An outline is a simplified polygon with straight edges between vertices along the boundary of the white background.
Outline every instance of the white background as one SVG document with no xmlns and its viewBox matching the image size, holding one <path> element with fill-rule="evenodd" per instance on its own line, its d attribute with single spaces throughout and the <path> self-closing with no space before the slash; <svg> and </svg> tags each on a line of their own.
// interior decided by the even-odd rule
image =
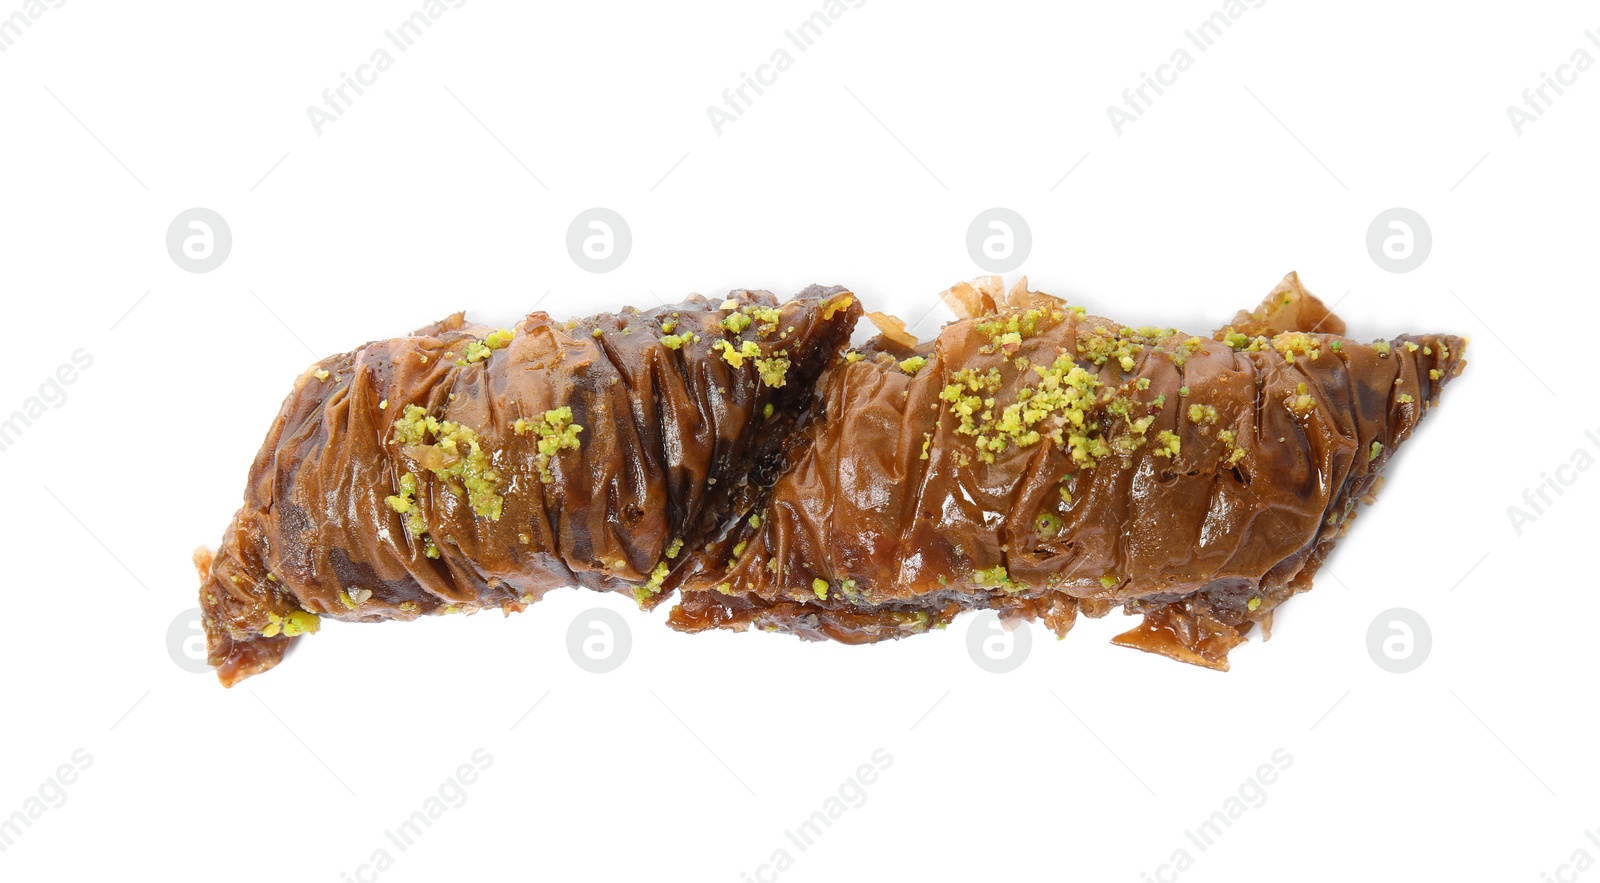
<svg viewBox="0 0 1600 883">
<path fill-rule="evenodd" d="M 78 748 L 94 761 L 0 856 L 3 880 L 118 877 L 143 866 L 171 880 L 860 879 L 899 872 L 935 879 L 1248 880 L 1597 879 L 1600 871 L 1561 870 L 1600 822 L 1593 748 L 1596 473 L 1564 470 L 1574 483 L 1517 533 L 1506 511 L 1600 433 L 1592 404 L 1598 71 L 1586 72 L 1518 135 L 1505 111 L 1600 28 L 1588 4 L 1262 3 L 1201 54 L 1183 36 L 1220 4 L 922 4 L 876 0 L 851 8 L 720 136 L 706 114 L 821 4 L 493 4 L 452 7 L 320 136 L 305 114 L 421 3 L 72 3 L 46 9 L 0 56 L 0 286 L 10 318 L 0 415 L 22 407 L 79 347 L 94 361 L 4 454 L 7 564 L 0 816 L 21 810 Z M 560 317 L 748 286 L 789 294 L 812 282 L 848 284 L 870 304 L 937 328 L 936 291 L 979 272 L 965 249 L 967 224 L 990 205 L 1016 209 L 1032 226 L 1031 282 L 1131 324 L 1176 324 L 1204 334 L 1295 269 L 1367 339 L 1415 330 L 1472 334 L 1471 367 L 1394 464 L 1379 506 L 1365 510 L 1311 592 L 1281 609 L 1272 642 L 1242 646 L 1224 675 L 1107 645 L 1132 619 L 1085 620 L 1061 643 L 1036 626 L 1026 664 L 1004 676 L 979 670 L 966 651 L 967 625 L 893 644 L 852 649 L 754 633 L 679 635 L 617 595 L 559 593 L 510 620 L 488 614 L 382 627 L 329 623 L 277 670 L 229 690 L 174 663 L 167 629 L 196 600 L 190 550 L 219 541 L 258 443 L 294 377 L 314 358 L 403 332 L 457 309 L 503 325 L 537 304 Z M 577 212 L 598 204 L 628 219 L 635 247 L 620 270 L 591 275 L 568 258 L 564 231 Z M 165 252 L 167 224 L 193 205 L 216 209 L 232 226 L 233 253 L 214 273 L 186 273 Z M 1418 210 L 1432 227 L 1433 253 L 1414 273 L 1387 273 L 1366 252 L 1367 225 L 1392 205 Z M 1411 674 L 1386 673 L 1367 654 L 1367 626 L 1390 607 L 1413 609 L 1432 626 L 1432 654 Z M 595 606 L 618 610 L 632 627 L 632 654 L 609 675 L 581 671 L 566 652 L 569 625 Z M 893 763 L 808 850 L 784 838 L 881 747 Z M 494 761 L 404 853 L 385 838 L 481 747 Z M 1205 852 L 1185 838 L 1281 748 L 1294 760 Z M 1118 136 L 1105 110 L 1183 45 L 1195 64 Z M 1161 868 L 1183 846 L 1193 866 Z M 384 847 L 393 866 L 361 870 Z M 783 847 L 793 866 L 761 869 Z"/>
</svg>

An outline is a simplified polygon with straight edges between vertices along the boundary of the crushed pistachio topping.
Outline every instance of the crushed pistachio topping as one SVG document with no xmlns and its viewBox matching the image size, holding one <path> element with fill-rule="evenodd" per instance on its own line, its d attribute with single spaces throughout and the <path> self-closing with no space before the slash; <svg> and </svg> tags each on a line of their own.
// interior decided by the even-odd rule
<svg viewBox="0 0 1600 883">
<path fill-rule="evenodd" d="M 861 360 L 864 357 L 863 354 L 852 350 L 846 353 L 844 357 L 847 364 L 854 363 Z"/>
<path fill-rule="evenodd" d="M 755 366 L 760 378 L 765 385 L 771 388 L 782 388 L 786 382 L 786 375 L 791 365 L 790 360 L 786 358 L 788 350 L 781 350 L 771 358 L 756 358 Z M 755 346 L 746 341 L 747 346 Z"/>
<path fill-rule="evenodd" d="M 578 434 L 585 430 L 583 426 L 572 423 L 573 414 L 569 405 L 544 412 L 542 421 L 537 427 L 525 423 L 518 433 L 530 429 L 539 435 L 535 465 L 542 483 L 553 483 L 554 477 L 548 468 L 551 459 L 562 450 L 580 450 Z"/>
<path fill-rule="evenodd" d="M 1441 371 L 1438 369 L 1429 369 L 1429 375 L 1430 379 L 1436 381 L 1440 380 L 1443 376 Z"/>
<path fill-rule="evenodd" d="M 1012 311 L 1008 315 L 977 323 L 974 329 L 990 338 L 990 345 L 981 351 L 988 353 L 999 350 L 1011 355 L 1015 353 L 1023 340 L 1036 335 L 1041 330 L 1041 321 L 1050 318 L 1050 314 L 1040 309 L 1029 309 L 1021 311 Z"/>
<path fill-rule="evenodd" d="M 761 352 L 759 345 L 753 341 L 744 341 L 737 350 L 730 342 L 723 340 L 718 340 L 712 346 L 714 350 L 720 350 L 722 359 L 733 368 L 742 368 L 745 359 L 759 357 Z"/>
<path fill-rule="evenodd" d="M 1309 394 L 1308 385 L 1304 382 L 1299 382 L 1295 391 L 1286 398 L 1286 406 L 1292 413 L 1303 417 L 1313 412 L 1316 408 L 1315 399 Z"/>
<path fill-rule="evenodd" d="M 913 356 L 899 362 L 900 369 L 907 374 L 912 375 L 916 375 L 927 363 L 927 358 L 920 356 Z"/>
<path fill-rule="evenodd" d="M 924 440 L 919 458 L 919 460 L 928 460 L 932 437 L 932 432 L 924 432 Z"/>
<path fill-rule="evenodd" d="M 1419 350 L 1419 346 L 1415 342 L 1406 341 L 1404 345 L 1408 353 L 1414 353 Z"/>
<path fill-rule="evenodd" d="M 680 537 L 674 539 L 667 547 L 664 551 L 664 554 L 667 559 L 675 559 L 682 549 L 684 545 L 684 540 Z"/>
<path fill-rule="evenodd" d="M 1236 434 L 1231 430 L 1225 429 L 1218 432 L 1218 437 L 1225 445 L 1229 451 L 1229 456 L 1226 462 L 1230 466 L 1235 465 L 1246 456 L 1246 450 L 1236 445 Z"/>
<path fill-rule="evenodd" d="M 282 617 L 268 612 L 268 624 L 260 629 L 260 634 L 264 637 L 273 637 L 281 634 L 286 637 L 294 637 L 299 635 L 316 633 L 320 628 L 320 619 L 316 614 L 303 610 L 295 610 Z"/>
<path fill-rule="evenodd" d="M 722 328 L 734 334 L 740 334 L 751 325 L 751 318 L 747 315 L 743 313 L 732 313 L 721 320 L 720 324 Z"/>
<path fill-rule="evenodd" d="M 464 349 L 464 356 L 456 361 L 457 366 L 464 366 L 487 360 L 495 350 L 502 349 L 509 345 L 514 337 L 513 332 L 501 328 L 488 334 L 483 341 L 470 341 Z"/>
<path fill-rule="evenodd" d="M 1215 424 L 1219 418 L 1218 411 L 1213 405 L 1189 405 L 1187 413 L 1190 422 L 1198 424 Z"/>
<path fill-rule="evenodd" d="M 1272 347 L 1281 354 L 1288 364 L 1295 364 L 1297 354 L 1314 361 L 1320 357 L 1321 347 L 1318 339 L 1302 332 L 1290 332 L 1277 335 L 1272 341 Z"/>
<path fill-rule="evenodd" d="M 1370 344 L 1370 348 L 1377 352 L 1382 357 L 1388 357 L 1392 349 L 1391 345 L 1388 341 L 1378 340 Z"/>
<path fill-rule="evenodd" d="M 1099 582 L 1104 588 L 1109 589 L 1115 588 L 1121 581 L 1120 577 L 1112 573 L 1108 573 L 1103 575 L 1099 578 Z"/>
<path fill-rule="evenodd" d="M 330 375 L 328 371 L 324 369 L 319 369 L 312 375 L 319 381 L 326 381 Z"/>
<path fill-rule="evenodd" d="M 763 307 L 753 304 L 744 308 L 744 312 L 758 323 L 757 332 L 759 336 L 766 337 L 776 331 L 781 317 L 780 309 L 773 307 Z"/>
<path fill-rule="evenodd" d="M 1060 533 L 1064 523 L 1061 518 L 1051 512 L 1042 512 L 1034 518 L 1033 526 L 1036 537 L 1042 542 L 1048 542 L 1056 538 Z M 1064 487 L 1061 492 L 1066 493 Z"/>
<path fill-rule="evenodd" d="M 764 419 L 771 419 L 775 411 L 773 404 L 769 402 L 764 405 L 763 410 L 763 415 Z"/>
<path fill-rule="evenodd" d="M 1153 451 L 1154 455 L 1172 458 L 1181 452 L 1181 439 L 1169 430 L 1163 430 L 1158 433 L 1156 447 Z"/>
<path fill-rule="evenodd" d="M 688 332 L 676 335 L 668 334 L 660 338 L 660 343 L 670 349 L 675 350 L 679 349 L 683 344 L 690 341 L 693 336 Z"/>
<path fill-rule="evenodd" d="M 1247 603 L 1247 609 L 1252 612 L 1256 610 L 1260 607 L 1262 602 L 1260 598 L 1251 598 Z"/>
<path fill-rule="evenodd" d="M 858 582 L 852 578 L 846 578 L 840 582 L 840 589 L 847 599 L 854 603 L 859 603 L 861 600 L 861 593 L 858 588 Z"/>
<path fill-rule="evenodd" d="M 1369 451 L 1369 462 L 1376 459 L 1380 454 L 1384 448 L 1384 445 L 1380 442 L 1374 440 L 1371 444 Z"/>
<path fill-rule="evenodd" d="M 642 590 L 652 595 L 659 593 L 662 584 L 670 572 L 669 566 L 665 560 L 658 562 L 650 574 L 649 578 Z"/>
<path fill-rule="evenodd" d="M 475 513 L 491 520 L 499 520 L 504 499 L 498 492 L 501 475 L 492 467 L 490 455 L 482 449 L 475 430 L 453 421 L 440 421 L 429 415 L 419 406 L 407 405 L 401 418 L 395 421 L 393 443 L 401 445 L 403 453 L 434 473 L 451 491 L 460 493 L 462 486 Z M 434 439 L 432 443 L 426 442 L 430 434 Z"/>
<path fill-rule="evenodd" d="M 1172 355 L 1173 363 L 1179 367 L 1183 367 L 1190 356 L 1194 354 L 1207 352 L 1204 348 L 1205 339 L 1191 336 L 1180 345 L 1174 348 Z M 1140 329 L 1141 334 L 1148 330 L 1156 329 Z"/>
<path fill-rule="evenodd" d="M 1414 399 L 1410 394 L 1401 394 L 1396 397 L 1396 401 L 1401 404 L 1409 404 L 1413 403 Z"/>
<path fill-rule="evenodd" d="M 1011 578 L 1003 565 L 997 565 L 991 568 L 974 570 L 973 575 L 973 583 L 980 587 L 995 587 L 1007 591 L 1015 591 L 1026 587 Z"/>
<path fill-rule="evenodd" d="M 405 525 L 413 538 L 422 538 L 426 533 L 427 527 L 421 511 L 421 504 L 415 498 L 418 489 L 417 476 L 413 473 L 408 472 L 400 477 L 400 494 L 387 496 L 385 502 L 392 510 L 405 517 Z"/>
<path fill-rule="evenodd" d="M 1109 361 L 1115 361 L 1124 372 L 1131 372 L 1137 364 L 1136 355 L 1142 353 L 1147 337 L 1128 327 L 1114 333 L 1108 326 L 1096 325 L 1088 335 L 1079 334 L 1077 352 L 1084 355 L 1096 365 L 1102 365 Z"/>
<path fill-rule="evenodd" d="M 814 578 L 812 582 L 812 591 L 819 600 L 827 600 L 829 592 L 830 585 L 828 581 L 821 578 Z"/>
<path fill-rule="evenodd" d="M 1085 418 L 1095 403 L 1095 394 L 1102 384 L 1064 352 L 1049 366 L 1034 366 L 1030 369 L 1040 378 L 1037 385 L 1023 387 L 1017 394 L 1018 400 L 997 412 L 994 396 L 1002 384 L 997 368 L 982 374 L 971 368 L 955 372 L 939 396 L 959 422 L 955 432 L 973 437 L 979 461 L 993 464 L 995 454 L 1005 451 L 1010 443 L 1023 448 L 1047 438 L 1070 453 L 1078 465 L 1092 468 L 1096 458 L 1111 452 L 1104 440 L 1093 436 L 1099 428 Z"/>
</svg>

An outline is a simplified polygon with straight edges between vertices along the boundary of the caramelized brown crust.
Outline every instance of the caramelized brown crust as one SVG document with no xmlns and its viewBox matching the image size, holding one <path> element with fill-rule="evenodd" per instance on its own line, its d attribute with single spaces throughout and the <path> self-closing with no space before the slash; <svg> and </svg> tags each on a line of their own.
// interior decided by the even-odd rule
<svg viewBox="0 0 1600 883">
<path fill-rule="evenodd" d="M 847 290 L 812 288 L 781 306 L 765 291 L 559 324 L 536 312 L 508 333 L 465 324 L 459 314 L 404 338 L 373 343 L 322 362 L 295 384 L 252 467 L 245 500 L 214 559 L 203 561 L 201 599 L 211 660 L 225 685 L 272 667 L 319 616 L 366 622 L 484 609 L 518 610 L 561 585 L 630 593 L 648 609 L 679 593 L 668 622 L 682 631 L 750 627 L 859 644 L 924 632 L 977 607 L 1044 623 L 1064 635 L 1079 612 L 1100 617 L 1118 606 L 1145 619 L 1115 642 L 1224 670 L 1229 649 L 1311 579 L 1396 450 L 1463 367 L 1464 340 L 1448 335 L 1412 335 L 1367 344 L 1343 337 L 1344 324 L 1290 275 L 1258 306 L 1207 338 L 1167 329 L 1129 329 L 1019 285 L 1007 294 L 993 276 L 945 293 L 960 318 L 923 345 L 892 317 L 873 315 L 882 335 L 841 356 L 862 308 Z"/>
<path fill-rule="evenodd" d="M 1070 627 L 1074 605 L 1095 616 L 1121 605 L 1146 620 L 1115 642 L 1222 669 L 1229 649 L 1281 602 L 1304 588 L 1395 450 L 1462 367 L 1463 340 L 1447 335 L 1406 336 L 1371 345 L 1327 332 L 1303 333 L 1301 325 L 1344 328 L 1292 275 L 1254 312 L 1234 321 L 1269 338 L 1225 328 L 1214 340 L 1163 329 L 1131 330 L 1020 286 L 1007 301 L 996 288 L 954 298 L 975 314 L 950 324 L 920 352 L 928 361 L 914 373 L 895 359 L 905 350 L 899 341 L 878 341 L 864 349 L 877 355 L 840 366 L 826 379 L 823 416 L 804 430 L 774 485 L 735 529 L 669 579 L 685 598 L 670 620 L 679 629 L 757 627 L 852 642 L 903 636 L 946 624 L 961 609 L 990 606 L 1018 616 L 1045 615 L 1060 634 Z M 1062 366 L 1086 370 L 1087 408 L 1036 407 L 1042 390 L 1061 380 Z M 1102 455 L 1074 462 L 1073 435 L 1105 448 Z M 964 429 L 961 408 L 973 401 L 973 418 Z"/>
<path fill-rule="evenodd" d="M 751 473 L 769 467 L 797 422 L 807 418 L 817 377 L 845 345 L 861 309 L 848 291 L 814 287 L 781 305 L 767 292 L 739 291 L 720 303 L 695 295 L 681 305 L 557 323 L 544 313 L 530 314 L 507 336 L 464 323 L 458 314 L 405 338 L 374 342 L 317 364 L 295 383 L 251 468 L 244 504 L 223 539 L 200 592 L 210 660 L 226 685 L 274 666 L 301 632 L 315 629 L 318 616 L 368 622 L 491 608 L 518 611 L 554 587 L 575 586 L 632 593 L 675 545 L 695 547 L 727 517 Z M 546 413 L 570 408 L 566 423 Z M 582 427 L 570 440 L 565 425 Z"/>
</svg>

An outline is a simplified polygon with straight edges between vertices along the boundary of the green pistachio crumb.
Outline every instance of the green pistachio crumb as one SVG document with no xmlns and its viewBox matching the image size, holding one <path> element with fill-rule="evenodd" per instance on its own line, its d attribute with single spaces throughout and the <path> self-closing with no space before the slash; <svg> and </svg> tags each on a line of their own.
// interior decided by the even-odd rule
<svg viewBox="0 0 1600 883">
<path fill-rule="evenodd" d="M 542 424 L 535 428 L 540 436 L 537 445 L 538 454 L 535 459 L 535 465 L 543 483 L 553 483 L 554 477 L 548 468 L 551 458 L 562 450 L 580 450 L 578 434 L 585 430 L 583 426 L 572 423 L 573 416 L 570 406 L 563 407 L 544 412 Z"/>
<path fill-rule="evenodd" d="M 788 359 L 781 357 L 788 352 L 785 350 L 771 358 L 755 358 L 755 366 L 759 376 L 766 386 L 772 388 L 782 388 L 786 382 L 786 376 L 791 364 Z M 746 341 L 746 346 L 758 354 L 760 349 L 752 343 Z"/>
<path fill-rule="evenodd" d="M 973 574 L 973 583 L 980 587 L 997 587 L 1007 591 L 1014 591 L 1024 587 L 1010 577 L 1004 565 L 996 565 L 992 568 L 975 570 Z"/>
<path fill-rule="evenodd" d="M 320 628 L 320 619 L 316 614 L 301 610 L 296 610 L 290 612 L 282 621 L 282 634 L 288 637 L 316 633 Z"/>
</svg>

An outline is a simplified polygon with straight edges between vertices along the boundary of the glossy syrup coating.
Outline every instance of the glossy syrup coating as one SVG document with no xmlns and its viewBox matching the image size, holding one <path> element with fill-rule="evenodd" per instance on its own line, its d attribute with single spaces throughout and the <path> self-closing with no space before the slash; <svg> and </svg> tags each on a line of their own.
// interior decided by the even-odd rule
<svg viewBox="0 0 1600 883">
<path fill-rule="evenodd" d="M 682 631 L 756 628 L 858 644 L 928 632 L 970 609 L 989 608 L 1066 633 L 1079 613 L 1098 617 L 1120 606 L 1144 619 L 1115 642 L 1224 670 L 1229 650 L 1310 580 L 1397 450 L 1464 366 L 1462 338 L 1420 334 L 1362 343 L 1291 274 L 1258 306 L 1205 338 L 1169 328 L 1129 328 L 1018 284 L 1007 294 L 993 276 L 945 292 L 959 319 L 922 344 L 894 317 L 870 314 L 882 333 L 858 350 L 844 351 L 862 307 L 851 291 L 813 287 L 784 303 L 759 290 L 560 323 L 534 312 L 511 330 L 468 325 L 459 314 L 404 338 L 375 342 L 317 364 L 296 382 L 252 467 L 244 501 L 217 552 L 197 552 L 209 658 L 225 685 L 276 666 L 290 645 L 328 618 L 367 622 L 494 609 L 518 611 L 558 586 L 627 592 L 646 610 L 675 599 L 667 622 Z"/>
<path fill-rule="evenodd" d="M 966 316 L 946 326 L 929 345 L 912 345 L 893 325 L 825 379 L 822 415 L 806 427 L 773 485 L 723 539 L 692 559 L 668 581 L 684 595 L 670 622 L 683 630 L 746 626 L 855 643 L 902 637 L 942 626 L 962 610 L 989 607 L 1010 616 L 1039 617 L 1063 635 L 1079 609 L 1097 617 L 1118 606 L 1146 615 L 1143 623 L 1116 642 L 1223 669 L 1228 651 L 1290 595 L 1303 590 L 1396 450 L 1463 366 L 1464 340 L 1450 335 L 1411 335 L 1368 343 L 1344 337 L 1341 323 L 1291 275 L 1258 307 L 1207 338 L 1159 328 L 1131 329 L 1020 286 L 1002 298 L 995 278 L 949 297 Z"/>
<path fill-rule="evenodd" d="M 798 420 L 807 419 L 816 379 L 845 345 L 861 309 L 849 291 L 814 286 L 784 304 L 765 291 L 737 291 L 713 302 L 696 295 L 678 305 L 559 323 L 539 312 L 502 331 L 466 324 L 460 314 L 403 338 L 373 342 L 315 365 L 295 383 L 251 468 L 244 501 L 215 555 L 200 552 L 202 617 L 211 662 L 226 685 L 273 667 L 300 635 L 317 630 L 321 617 L 368 622 L 489 609 L 520 610 L 552 588 L 570 586 L 634 593 L 648 583 L 657 564 L 719 529 L 752 472 L 773 461 Z"/>
</svg>

